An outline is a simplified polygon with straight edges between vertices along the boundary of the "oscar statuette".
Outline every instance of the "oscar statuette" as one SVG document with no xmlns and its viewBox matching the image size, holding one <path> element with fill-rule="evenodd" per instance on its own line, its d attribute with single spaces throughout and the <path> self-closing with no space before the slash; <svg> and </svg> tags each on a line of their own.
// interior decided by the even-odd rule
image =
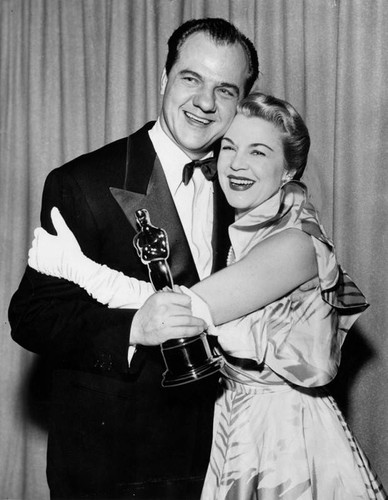
<svg viewBox="0 0 388 500">
<path fill-rule="evenodd" d="M 208 342 L 207 336 L 205 332 L 193 337 L 174 339 L 164 342 L 161 346 L 161 350 L 167 370 L 163 374 L 162 383 L 163 387 L 177 386 L 198 380 L 217 372 L 221 368 L 222 360 L 220 356 L 214 356 Z M 148 211 L 144 209 L 136 210 L 136 219 L 140 230 L 136 235 L 133 242 L 135 248 L 143 264 L 147 265 L 150 279 L 155 291 L 161 290 L 167 287 L 172 289 L 173 281 L 167 260 L 169 256 L 169 247 L 167 234 L 164 229 L 155 227 L 151 224 Z"/>
</svg>

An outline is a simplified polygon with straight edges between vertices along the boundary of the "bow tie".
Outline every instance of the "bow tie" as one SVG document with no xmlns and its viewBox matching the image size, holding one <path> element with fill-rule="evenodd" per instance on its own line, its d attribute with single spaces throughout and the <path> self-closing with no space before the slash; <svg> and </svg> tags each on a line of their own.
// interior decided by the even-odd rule
<svg viewBox="0 0 388 500">
<path fill-rule="evenodd" d="M 195 168 L 200 168 L 203 174 L 207 180 L 212 180 L 216 177 L 217 171 L 217 167 L 215 158 L 211 157 L 203 160 L 195 160 L 185 165 L 183 169 L 182 180 L 185 186 L 188 184 L 193 175 Z"/>
</svg>

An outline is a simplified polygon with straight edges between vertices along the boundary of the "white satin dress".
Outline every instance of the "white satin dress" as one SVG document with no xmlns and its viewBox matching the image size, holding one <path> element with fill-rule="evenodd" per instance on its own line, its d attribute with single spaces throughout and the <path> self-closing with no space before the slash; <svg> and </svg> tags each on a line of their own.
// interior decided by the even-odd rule
<svg viewBox="0 0 388 500">
<path fill-rule="evenodd" d="M 297 296 L 290 294 L 247 316 L 218 327 L 219 343 L 225 357 L 219 397 L 216 403 L 213 440 L 210 460 L 201 500 L 340 500 L 387 499 L 382 486 L 352 434 L 334 400 L 323 387 L 335 377 L 340 362 L 341 346 L 351 325 L 368 305 L 359 289 L 337 263 L 334 248 L 319 222 L 315 209 L 308 200 L 307 191 L 302 183 L 290 182 L 265 203 L 236 221 L 230 228 L 233 256 L 231 260 L 239 260 L 255 245 L 264 239 L 288 228 L 297 228 L 311 235 L 317 256 L 319 275 L 319 287 Z"/>
</svg>

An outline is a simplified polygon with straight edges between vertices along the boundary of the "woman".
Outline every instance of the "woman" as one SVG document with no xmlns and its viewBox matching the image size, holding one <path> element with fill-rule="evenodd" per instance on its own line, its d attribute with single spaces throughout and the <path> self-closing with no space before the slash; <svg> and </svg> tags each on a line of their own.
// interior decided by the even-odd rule
<svg viewBox="0 0 388 500">
<path fill-rule="evenodd" d="M 205 317 L 211 331 L 218 335 L 219 348 L 224 357 L 219 398 L 216 403 L 212 451 L 202 495 L 202 500 L 239 499 L 350 499 L 384 499 L 386 495 L 346 424 L 336 404 L 323 387 L 335 377 L 340 360 L 340 349 L 349 328 L 368 305 L 359 290 L 337 263 L 333 246 L 320 224 L 315 209 L 308 200 L 306 187 L 299 181 L 306 165 L 310 141 L 304 122 L 291 105 L 278 99 L 258 93 L 249 96 L 241 102 L 234 120 L 222 141 L 218 164 L 218 176 L 228 201 L 236 210 L 236 221 L 230 228 L 231 248 L 227 268 L 200 282 L 189 291 L 193 299 L 193 313 Z M 96 299 L 113 307 L 133 307 L 138 299 L 142 303 L 152 291 L 149 287 L 92 262 L 83 256 L 79 267 L 72 265 L 72 254 L 81 252 L 68 229 L 59 220 L 64 238 L 52 237 L 39 228 L 28 262 L 39 271 L 70 279 L 87 289 Z M 299 286 L 318 274 L 319 284 L 311 290 L 295 293 Z M 48 261 L 42 246 L 50 246 Z M 55 247 L 61 257 L 55 262 Z M 126 300 L 131 291 L 134 301 Z M 67 244 L 71 251 L 62 251 Z"/>
</svg>

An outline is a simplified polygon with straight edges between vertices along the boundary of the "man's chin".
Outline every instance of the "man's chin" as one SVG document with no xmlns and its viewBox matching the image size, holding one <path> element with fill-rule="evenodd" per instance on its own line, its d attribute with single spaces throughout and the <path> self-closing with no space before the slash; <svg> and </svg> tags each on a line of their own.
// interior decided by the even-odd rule
<svg viewBox="0 0 388 500">
<path fill-rule="evenodd" d="M 213 149 L 213 146 L 217 139 L 213 139 L 205 141 L 200 141 L 194 142 L 196 141 L 189 142 L 185 141 L 184 143 L 181 143 L 181 148 L 185 150 L 185 152 L 191 157 L 193 154 L 197 157 L 201 157 L 206 154 Z"/>
</svg>

